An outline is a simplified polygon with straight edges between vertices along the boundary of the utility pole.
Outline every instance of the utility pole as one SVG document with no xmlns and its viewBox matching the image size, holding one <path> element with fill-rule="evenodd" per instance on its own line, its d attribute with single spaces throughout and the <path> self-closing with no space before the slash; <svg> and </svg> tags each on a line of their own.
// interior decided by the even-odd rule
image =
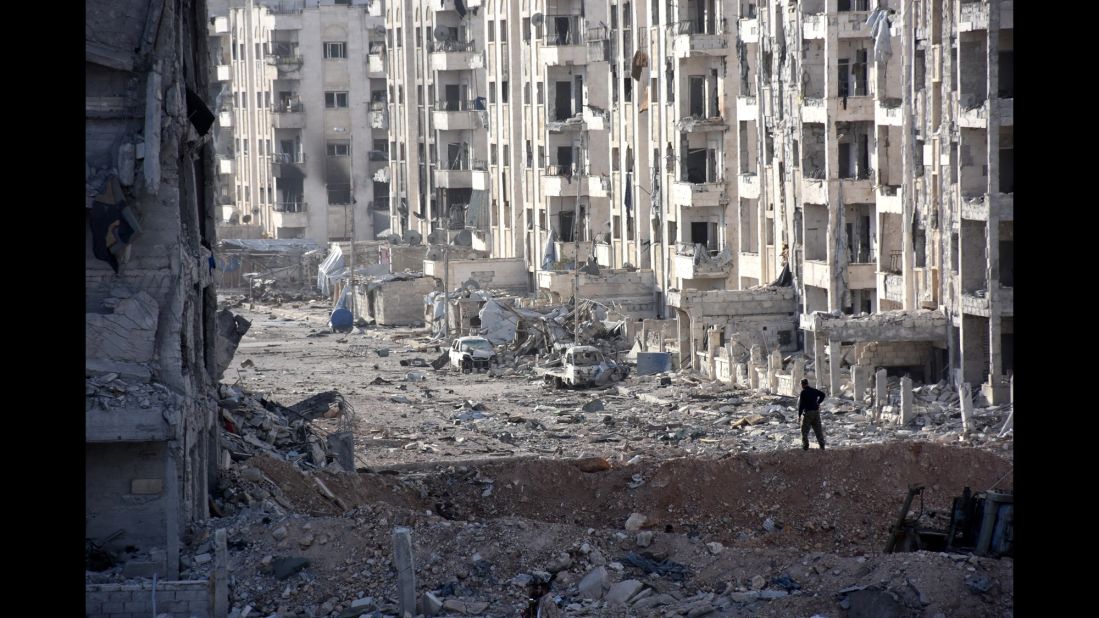
<svg viewBox="0 0 1099 618">
<path fill-rule="evenodd" d="M 578 243 L 579 231 L 581 189 L 585 176 L 584 162 L 582 159 L 586 156 L 584 133 L 581 133 L 580 151 L 577 158 L 577 192 L 574 210 L 573 233 L 574 257 L 573 295 L 574 309 L 574 345 L 579 345 L 580 317 L 579 311 L 580 305 L 578 277 L 579 271 L 579 247 Z"/>
<path fill-rule="evenodd" d="M 444 323 L 443 328 L 446 336 L 449 336 L 449 246 L 450 242 L 449 237 L 449 222 L 444 230 L 444 271 L 443 275 L 444 289 Z M 448 202 L 448 213 L 450 207 Z"/>
<path fill-rule="evenodd" d="M 349 283 L 352 291 L 350 307 L 352 318 L 352 323 L 354 323 L 356 311 L 355 310 L 356 303 L 355 286 L 355 218 L 354 207 L 353 204 L 348 206 L 351 212 L 350 253 L 350 261 L 349 270 L 350 276 Z"/>
</svg>

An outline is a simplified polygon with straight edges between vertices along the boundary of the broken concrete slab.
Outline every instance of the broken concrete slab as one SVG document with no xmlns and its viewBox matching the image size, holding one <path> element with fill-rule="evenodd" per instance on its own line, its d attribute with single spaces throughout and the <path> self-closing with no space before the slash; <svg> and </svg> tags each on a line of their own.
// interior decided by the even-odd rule
<svg viewBox="0 0 1099 618">
<path fill-rule="evenodd" d="M 644 587 L 643 583 L 634 579 L 630 579 L 616 583 L 606 592 L 605 599 L 608 605 L 624 605 L 628 603 L 636 593 Z"/>
</svg>

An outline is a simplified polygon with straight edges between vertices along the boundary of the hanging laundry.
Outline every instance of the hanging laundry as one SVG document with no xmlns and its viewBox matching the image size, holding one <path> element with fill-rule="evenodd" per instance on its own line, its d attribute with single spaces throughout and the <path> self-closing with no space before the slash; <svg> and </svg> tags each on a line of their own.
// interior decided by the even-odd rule
<svg viewBox="0 0 1099 618">
<path fill-rule="evenodd" d="M 455 10 L 459 13 L 460 18 L 464 18 L 467 12 L 465 4 L 463 0 L 455 0 L 454 5 L 455 3 Z"/>
<path fill-rule="evenodd" d="M 661 222 L 661 210 L 662 206 L 661 201 L 659 163 L 654 161 L 652 178 L 651 213 L 651 220 L 653 231 L 655 232 L 659 231 Z"/>
<path fill-rule="evenodd" d="M 551 229 L 547 237 L 546 243 L 544 248 L 541 266 L 543 270 L 552 270 L 554 265 L 558 260 L 555 243 L 556 239 L 556 234 L 555 230 Z"/>
<path fill-rule="evenodd" d="M 875 42 L 874 47 L 874 56 L 876 61 L 881 62 L 887 62 L 892 53 L 891 46 L 891 39 L 890 24 L 887 18 L 888 10 L 883 8 L 877 8 L 870 15 L 864 24 L 870 28 L 871 35 Z"/>
</svg>

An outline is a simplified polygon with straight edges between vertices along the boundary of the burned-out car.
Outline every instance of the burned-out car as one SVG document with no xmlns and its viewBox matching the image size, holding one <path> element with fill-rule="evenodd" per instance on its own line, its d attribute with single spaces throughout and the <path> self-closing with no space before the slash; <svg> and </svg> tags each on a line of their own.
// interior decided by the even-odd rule
<svg viewBox="0 0 1099 618">
<path fill-rule="evenodd" d="M 546 382 L 555 388 L 601 386 L 625 379 L 628 375 L 628 367 L 620 365 L 605 357 L 598 348 L 591 346 L 573 346 L 566 349 L 560 360 L 549 366 L 540 368 Z"/>
<path fill-rule="evenodd" d="M 464 373 L 476 371 L 488 371 L 492 365 L 497 363 L 498 359 L 493 346 L 489 340 L 483 337 L 469 336 L 457 338 L 452 344 L 449 353 L 450 365 L 459 369 Z"/>
</svg>

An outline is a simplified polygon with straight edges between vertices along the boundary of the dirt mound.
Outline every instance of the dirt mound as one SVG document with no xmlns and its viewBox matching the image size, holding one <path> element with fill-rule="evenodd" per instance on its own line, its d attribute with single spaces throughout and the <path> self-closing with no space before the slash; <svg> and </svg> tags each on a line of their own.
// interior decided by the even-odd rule
<svg viewBox="0 0 1099 618">
<path fill-rule="evenodd" d="M 622 529 L 632 512 L 646 516 L 641 529 L 708 537 L 738 547 L 786 547 L 852 554 L 881 551 L 909 485 L 919 483 L 926 487 L 922 509 L 945 512 L 964 486 L 983 491 L 994 484 L 1003 489 L 1013 487 L 1012 464 L 988 452 L 923 443 L 905 443 L 823 451 L 790 451 L 762 454 L 743 454 L 720 460 L 677 459 L 659 463 L 618 466 L 602 471 L 566 460 L 531 460 L 451 466 L 437 472 L 411 475 L 303 473 L 288 464 L 263 457 L 250 461 L 281 489 L 280 502 L 295 512 L 333 516 L 354 507 L 375 502 L 433 512 L 446 519 L 465 521 L 510 517 L 596 528 Z"/>
<path fill-rule="evenodd" d="M 880 551 L 910 483 L 926 485 L 924 509 L 945 510 L 966 485 L 980 491 L 998 482 L 1000 488 L 1012 488 L 1011 463 L 987 452 L 922 443 L 902 443 L 829 451 L 788 451 L 757 455 L 743 454 L 721 460 L 678 459 L 657 464 L 618 467 L 602 473 L 585 473 L 563 461 L 539 460 L 501 465 L 490 464 L 420 479 L 437 513 L 449 519 L 488 518 L 511 516 L 592 527 L 621 528 L 631 513 L 640 513 L 648 518 L 642 528 L 693 535 L 706 534 L 728 544 L 796 547 L 850 551 Z"/>
</svg>

